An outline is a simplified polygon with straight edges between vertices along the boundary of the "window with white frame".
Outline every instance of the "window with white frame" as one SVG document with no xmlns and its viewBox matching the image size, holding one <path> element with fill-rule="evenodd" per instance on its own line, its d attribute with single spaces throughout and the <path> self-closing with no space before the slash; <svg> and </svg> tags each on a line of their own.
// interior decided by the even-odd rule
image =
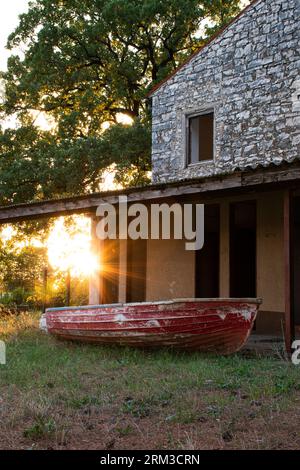
<svg viewBox="0 0 300 470">
<path fill-rule="evenodd" d="M 214 154 L 214 111 L 209 111 L 195 115 L 191 115 L 187 117 L 187 164 L 193 164 L 213 160 Z"/>
</svg>

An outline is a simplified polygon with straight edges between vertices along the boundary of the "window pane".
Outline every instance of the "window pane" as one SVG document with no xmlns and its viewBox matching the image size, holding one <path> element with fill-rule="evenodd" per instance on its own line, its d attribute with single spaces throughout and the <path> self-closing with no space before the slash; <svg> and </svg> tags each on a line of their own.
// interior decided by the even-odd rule
<svg viewBox="0 0 300 470">
<path fill-rule="evenodd" d="M 213 113 L 206 114 L 199 117 L 199 161 L 209 160 L 213 158 Z"/>
<path fill-rule="evenodd" d="M 189 119 L 189 137 L 188 142 L 189 146 L 188 153 L 188 163 L 196 163 L 200 161 L 204 161 L 213 159 L 214 135 L 214 113 L 210 113 L 194 117 Z"/>
</svg>

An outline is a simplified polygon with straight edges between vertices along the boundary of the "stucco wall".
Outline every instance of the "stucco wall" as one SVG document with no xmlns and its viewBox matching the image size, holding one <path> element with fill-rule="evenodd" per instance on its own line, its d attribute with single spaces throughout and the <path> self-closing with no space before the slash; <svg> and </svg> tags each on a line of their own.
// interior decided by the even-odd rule
<svg viewBox="0 0 300 470">
<path fill-rule="evenodd" d="M 147 276 L 146 301 L 159 300 L 163 300 L 175 298 L 194 297 L 195 289 L 195 259 L 194 252 L 185 250 L 185 240 L 148 240 L 147 253 Z"/>
<path fill-rule="evenodd" d="M 283 197 L 282 193 L 273 193 L 263 195 L 259 200 L 257 208 L 257 295 L 263 297 L 262 309 L 268 311 L 284 311 L 284 284 L 283 280 L 284 268 L 284 252 L 283 229 Z"/>
<path fill-rule="evenodd" d="M 284 251 L 283 228 L 283 195 L 280 191 L 276 193 L 264 194 L 259 198 L 257 208 L 257 296 L 263 298 L 263 302 L 260 309 L 262 313 L 258 316 L 257 325 L 258 331 L 275 331 L 280 332 L 282 328 L 281 322 L 283 318 L 283 313 L 285 309 L 284 280 Z"/>
<path fill-rule="evenodd" d="M 300 34 L 299 22 L 300 16 L 300 0 L 260 0 L 252 6 L 216 39 L 199 53 L 153 94 L 153 145 L 152 150 L 153 178 L 154 182 L 176 180 L 229 172 L 235 168 L 285 160 L 290 161 L 300 155 L 300 50 L 299 46 Z M 215 113 L 215 155 L 214 160 L 186 167 L 185 147 L 186 117 L 188 113 L 207 110 L 212 108 Z"/>
<path fill-rule="evenodd" d="M 275 191 L 270 193 L 252 194 L 245 196 L 227 198 L 209 201 L 220 205 L 220 297 L 230 297 L 229 254 L 229 211 L 230 203 L 251 199 L 257 201 L 257 296 L 264 298 L 257 321 L 257 331 L 265 333 L 280 333 L 282 316 L 284 309 L 284 263 L 283 240 L 283 191 Z M 147 277 L 146 300 L 163 300 L 177 297 L 195 297 L 195 252 L 185 250 L 185 242 L 180 240 L 148 240 L 147 253 L 148 262 L 147 269 Z"/>
</svg>

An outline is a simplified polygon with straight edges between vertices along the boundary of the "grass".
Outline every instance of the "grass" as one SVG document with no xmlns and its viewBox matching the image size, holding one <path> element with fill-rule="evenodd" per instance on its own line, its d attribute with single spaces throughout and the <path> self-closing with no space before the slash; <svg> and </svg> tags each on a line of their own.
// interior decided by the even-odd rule
<svg viewBox="0 0 300 470">
<path fill-rule="evenodd" d="M 294 420 L 299 421 L 300 369 L 275 357 L 246 357 L 241 354 L 225 357 L 208 357 L 195 353 L 190 354 L 165 350 L 149 351 L 60 342 L 38 330 L 38 314 L 34 313 L 0 320 L 0 338 L 7 344 L 7 364 L 0 367 L 0 448 L 7 448 L 151 448 L 225 448 L 269 448 L 279 443 L 287 433 L 290 440 L 284 447 L 298 447 L 297 438 L 293 438 Z M 274 444 L 274 424 L 278 435 Z"/>
</svg>

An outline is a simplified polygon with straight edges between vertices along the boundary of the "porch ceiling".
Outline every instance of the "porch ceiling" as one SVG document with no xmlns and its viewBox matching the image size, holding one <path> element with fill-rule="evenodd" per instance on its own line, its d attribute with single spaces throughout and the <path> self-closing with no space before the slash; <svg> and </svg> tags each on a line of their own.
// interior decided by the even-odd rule
<svg viewBox="0 0 300 470">
<path fill-rule="evenodd" d="M 115 191 L 111 191 L 78 196 L 5 206 L 0 207 L 0 224 L 46 217 L 51 217 L 78 213 L 93 214 L 100 203 L 117 204 L 119 196 L 124 195 L 128 196 L 128 203 L 173 198 L 177 199 L 198 194 L 204 200 L 228 193 L 236 194 L 242 192 L 272 190 L 288 187 L 294 189 L 300 189 L 300 160 L 292 163 L 283 163 L 266 167 L 260 166 L 253 169 L 236 170 L 232 173 L 203 178 L 186 180 L 162 184 L 158 184 Z"/>
</svg>

